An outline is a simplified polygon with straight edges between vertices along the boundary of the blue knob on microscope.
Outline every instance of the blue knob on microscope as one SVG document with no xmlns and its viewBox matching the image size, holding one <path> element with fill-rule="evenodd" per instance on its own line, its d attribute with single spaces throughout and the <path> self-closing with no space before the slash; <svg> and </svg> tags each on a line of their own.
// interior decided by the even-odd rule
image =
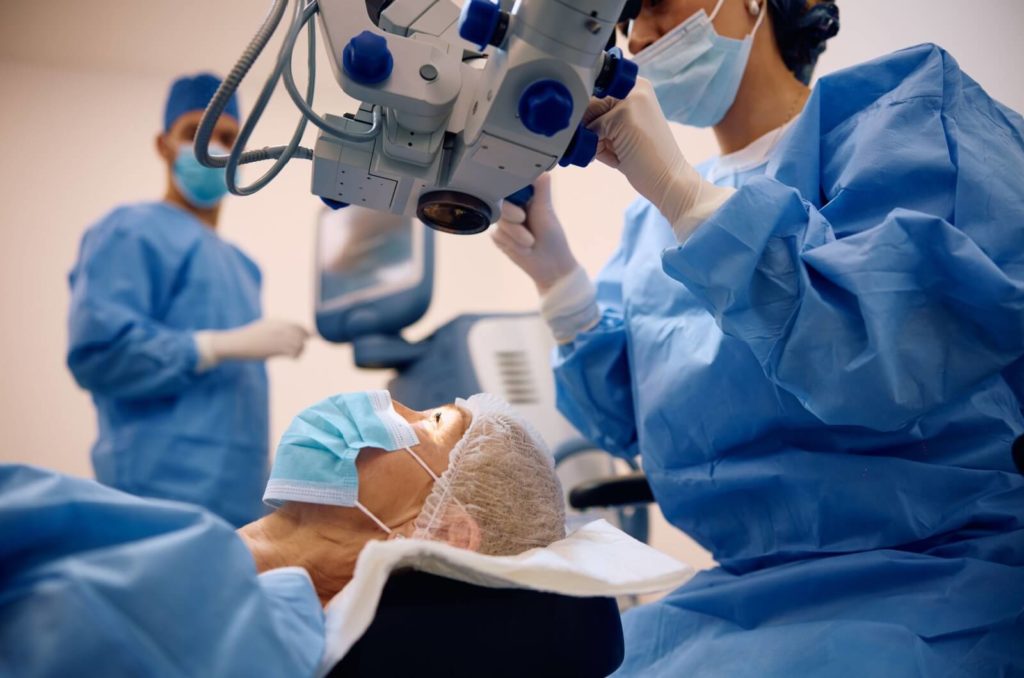
<svg viewBox="0 0 1024 678">
<path fill-rule="evenodd" d="M 365 30 L 352 38 L 343 50 L 343 66 L 346 74 L 357 83 L 368 85 L 382 82 L 390 76 L 394 65 L 392 54 L 388 48 L 386 38 L 369 30 Z"/>
<path fill-rule="evenodd" d="M 577 128 L 570 143 L 558 164 L 563 167 L 571 166 L 586 167 L 596 156 L 599 137 L 596 133 L 584 127 L 581 123 Z"/>
<path fill-rule="evenodd" d="M 463 6 L 460 18 L 459 35 L 464 39 L 478 46 L 480 50 L 485 49 L 491 42 L 498 27 L 501 16 L 500 4 L 488 0 L 467 0 Z"/>
<path fill-rule="evenodd" d="M 595 85 L 594 94 L 599 98 L 612 97 L 618 99 L 624 99 L 631 91 L 635 85 L 638 75 L 638 64 L 624 57 L 620 48 L 614 47 L 607 52 L 605 65 Z"/>
<path fill-rule="evenodd" d="M 557 80 L 545 79 L 533 83 L 526 88 L 519 100 L 518 111 L 523 125 L 532 132 L 550 137 L 565 129 L 569 126 L 573 110 L 573 98 L 567 87 Z"/>
</svg>

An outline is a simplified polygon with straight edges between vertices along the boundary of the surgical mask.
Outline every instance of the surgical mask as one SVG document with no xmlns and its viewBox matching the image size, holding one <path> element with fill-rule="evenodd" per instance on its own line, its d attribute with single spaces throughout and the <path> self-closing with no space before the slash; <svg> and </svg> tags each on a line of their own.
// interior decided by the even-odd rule
<svg viewBox="0 0 1024 678">
<path fill-rule="evenodd" d="M 263 499 L 267 505 L 277 508 L 287 501 L 294 501 L 357 508 L 390 536 L 393 532 L 387 525 L 359 502 L 356 459 L 360 450 L 368 447 L 381 449 L 389 452 L 403 450 L 413 457 L 436 482 L 438 477 L 410 447 L 420 444 L 415 429 L 395 411 L 389 392 L 382 390 L 334 395 L 308 408 L 296 417 L 283 435 L 277 449 L 271 474 Z"/>
<path fill-rule="evenodd" d="M 667 119 L 683 124 L 699 127 L 709 127 L 719 123 L 733 104 L 748 61 L 754 36 L 764 19 L 767 0 L 761 0 L 758 18 L 751 33 L 741 40 L 723 37 L 715 31 L 712 22 L 724 3 L 720 0 L 710 16 L 702 9 L 638 54 L 634 60 L 639 66 L 639 73 L 652 82 L 658 100 Z"/>
<path fill-rule="evenodd" d="M 228 190 L 225 179 L 225 168 L 207 168 L 198 162 L 192 143 L 179 145 L 173 168 L 173 178 L 175 185 L 184 198 L 194 207 L 204 209 L 214 207 L 224 196 Z M 227 150 L 220 146 L 210 145 L 211 155 L 226 154 Z"/>
</svg>

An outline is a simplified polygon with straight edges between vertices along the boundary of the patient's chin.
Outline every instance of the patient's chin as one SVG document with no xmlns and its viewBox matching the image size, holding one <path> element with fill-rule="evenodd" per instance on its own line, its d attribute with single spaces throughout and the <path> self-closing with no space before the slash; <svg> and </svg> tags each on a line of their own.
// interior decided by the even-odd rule
<svg viewBox="0 0 1024 678">
<path fill-rule="evenodd" d="M 355 508 L 351 507 L 300 502 L 289 502 L 281 511 L 285 512 L 304 527 L 313 527 L 322 530 L 328 538 L 333 531 L 351 531 L 355 528 L 375 529 L 380 530 L 362 512 Z"/>
</svg>

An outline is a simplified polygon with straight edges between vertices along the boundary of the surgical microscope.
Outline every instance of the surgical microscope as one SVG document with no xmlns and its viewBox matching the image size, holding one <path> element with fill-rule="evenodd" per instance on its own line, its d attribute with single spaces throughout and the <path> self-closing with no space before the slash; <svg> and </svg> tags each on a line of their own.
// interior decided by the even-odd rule
<svg viewBox="0 0 1024 678">
<path fill-rule="evenodd" d="M 206 109 L 195 140 L 196 155 L 203 165 L 226 168 L 230 192 L 247 196 L 269 183 L 292 157 L 312 160 L 312 192 L 334 209 L 351 204 L 393 214 L 414 216 L 437 230 L 459 234 L 478 234 L 499 218 L 501 201 L 511 195 L 520 205 L 529 199 L 529 184 L 556 165 L 586 166 L 596 156 L 597 136 L 581 124 L 591 96 L 626 98 L 637 80 L 637 66 L 613 46 L 615 24 L 637 16 L 641 0 L 525 0 L 511 1 L 466 0 L 461 9 L 451 0 L 299 0 L 274 67 L 229 156 L 211 156 L 209 142 L 215 122 L 282 20 L 289 1 L 275 0 L 263 24 Z M 281 79 L 302 114 L 289 144 L 246 152 L 245 147 L 273 91 Z M 316 62 L 314 16 L 318 19 L 334 77 L 344 92 L 361 103 L 355 112 L 321 116 L 312 110 Z M 292 57 L 298 36 L 307 32 L 309 81 L 304 95 L 293 80 Z M 239 186 L 236 175 L 239 164 L 274 160 L 266 174 L 248 186 Z M 300 141 L 308 121 L 321 130 L 313 149 L 302 147 Z"/>
</svg>

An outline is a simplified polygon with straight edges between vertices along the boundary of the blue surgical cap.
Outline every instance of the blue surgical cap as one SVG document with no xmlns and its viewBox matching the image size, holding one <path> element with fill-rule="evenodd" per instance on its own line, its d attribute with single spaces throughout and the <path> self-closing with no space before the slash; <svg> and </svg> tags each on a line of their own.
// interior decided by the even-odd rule
<svg viewBox="0 0 1024 678">
<path fill-rule="evenodd" d="M 223 81 L 211 73 L 200 73 L 192 76 L 183 76 L 174 81 L 170 89 L 164 112 L 164 131 L 168 132 L 180 115 L 197 110 L 204 110 Z M 239 107 L 237 95 L 233 94 L 223 113 L 240 121 Z"/>
</svg>

